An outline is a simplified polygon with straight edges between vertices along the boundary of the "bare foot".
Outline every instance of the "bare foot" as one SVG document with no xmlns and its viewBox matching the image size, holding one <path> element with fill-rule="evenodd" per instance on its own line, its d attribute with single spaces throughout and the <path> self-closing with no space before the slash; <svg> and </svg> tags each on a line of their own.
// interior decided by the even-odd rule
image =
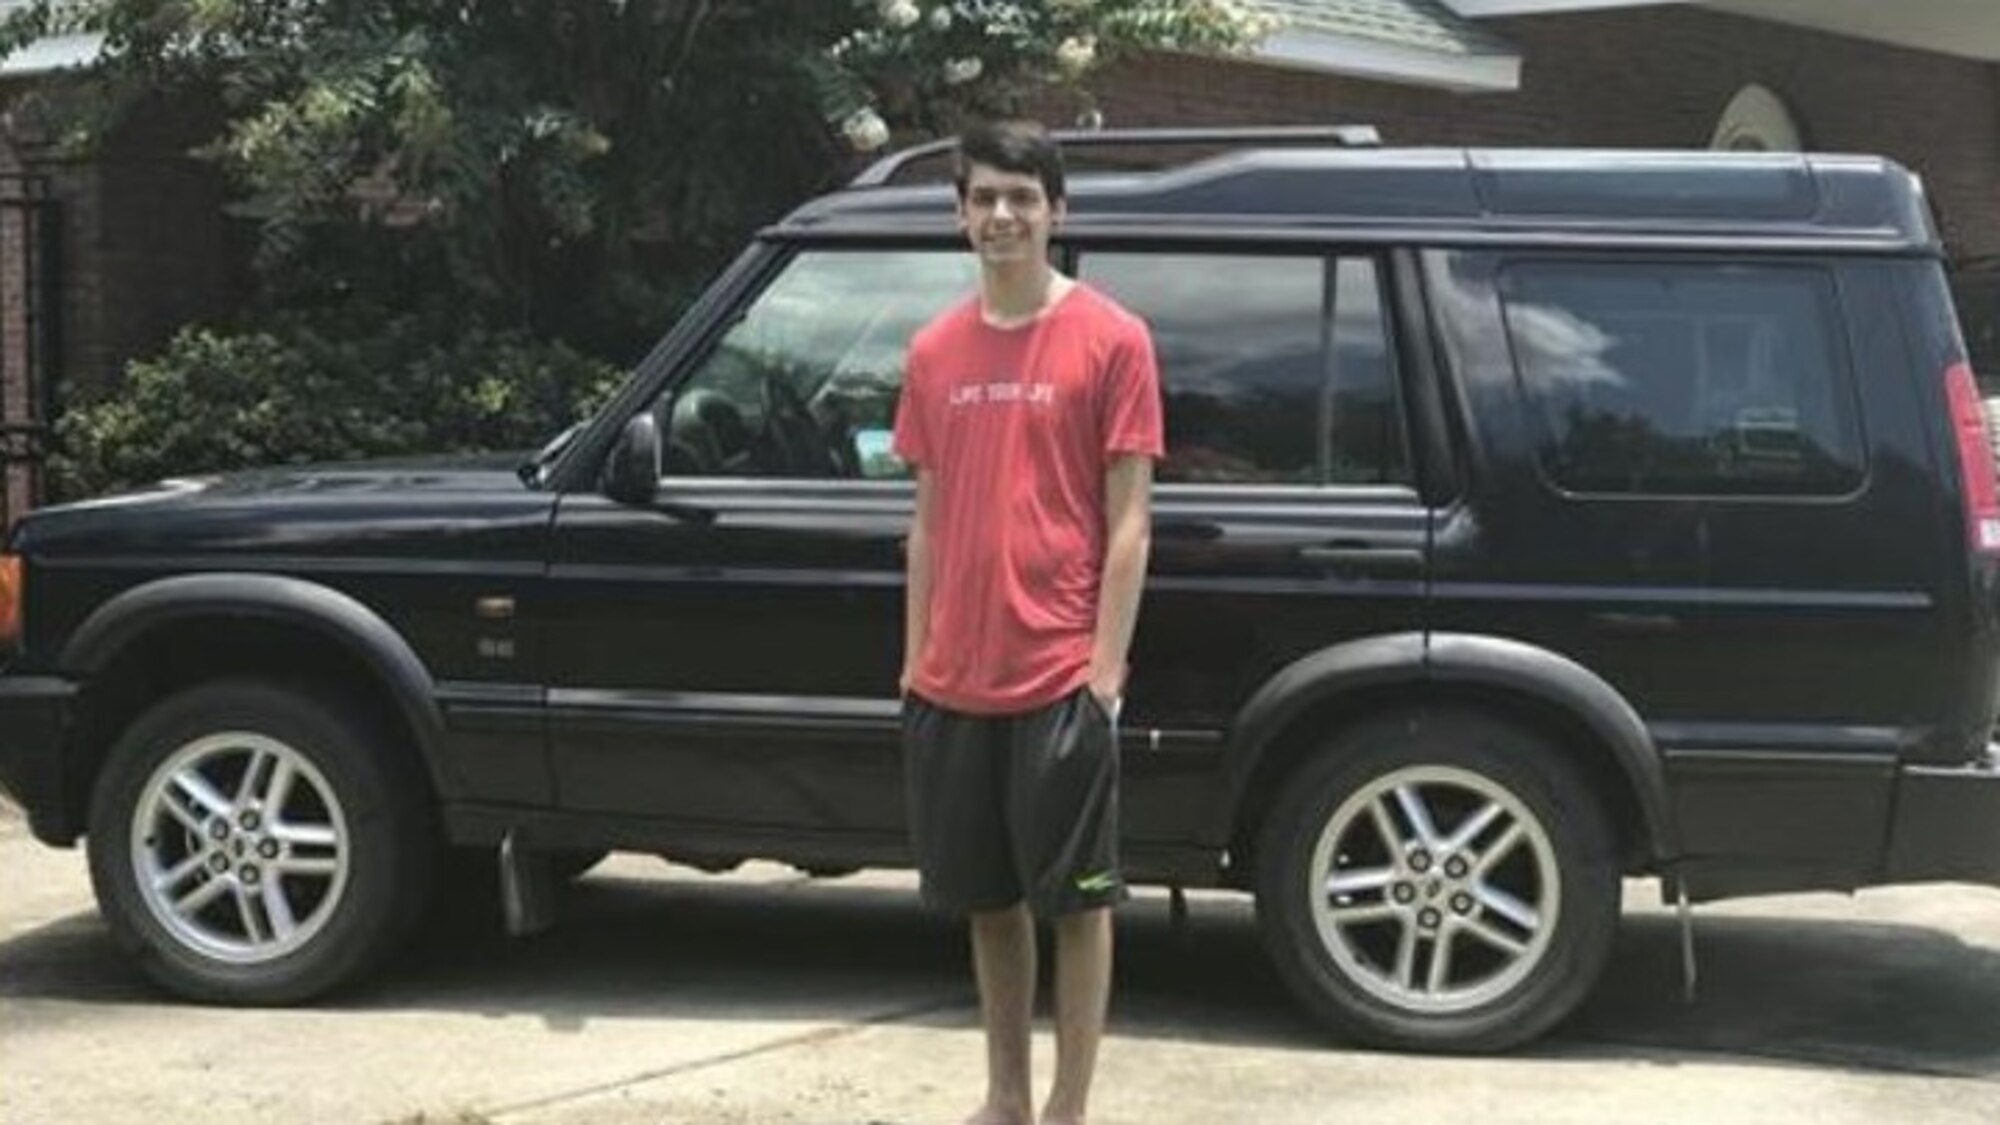
<svg viewBox="0 0 2000 1125">
<path fill-rule="evenodd" d="M 1026 1109 L 1009 1109 L 988 1104 L 965 1120 L 964 1125 L 1035 1125 L 1033 1114 Z"/>
</svg>

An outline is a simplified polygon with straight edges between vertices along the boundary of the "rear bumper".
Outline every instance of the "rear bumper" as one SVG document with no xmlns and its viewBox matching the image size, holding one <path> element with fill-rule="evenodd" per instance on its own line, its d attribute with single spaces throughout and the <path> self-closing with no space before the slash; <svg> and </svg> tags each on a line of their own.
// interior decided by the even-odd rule
<svg viewBox="0 0 2000 1125">
<path fill-rule="evenodd" d="M 1905 767 L 1899 779 L 1886 865 L 1888 882 L 1961 881 L 2000 885 L 2000 745 L 1990 745 L 1982 760 L 1961 768 Z"/>
<path fill-rule="evenodd" d="M 61 751 L 68 731 L 76 685 L 70 681 L 54 677 L 0 675 L 0 790 L 25 810 L 36 838 L 61 847 L 73 843 L 79 832 L 70 813 Z"/>
</svg>

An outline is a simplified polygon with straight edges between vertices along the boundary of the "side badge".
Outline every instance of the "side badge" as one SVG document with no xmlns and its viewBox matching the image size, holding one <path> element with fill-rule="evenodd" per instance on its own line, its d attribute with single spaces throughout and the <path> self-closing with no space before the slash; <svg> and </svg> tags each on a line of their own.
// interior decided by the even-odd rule
<svg viewBox="0 0 2000 1125">
<path fill-rule="evenodd" d="M 483 621 L 508 621 L 514 618 L 516 607 L 514 598 L 502 595 L 494 595 L 475 598 L 474 607 L 476 616 Z M 512 660 L 515 655 L 515 643 L 513 639 L 502 637 L 479 637 L 477 641 L 477 653 L 480 658 L 492 660 Z"/>
</svg>

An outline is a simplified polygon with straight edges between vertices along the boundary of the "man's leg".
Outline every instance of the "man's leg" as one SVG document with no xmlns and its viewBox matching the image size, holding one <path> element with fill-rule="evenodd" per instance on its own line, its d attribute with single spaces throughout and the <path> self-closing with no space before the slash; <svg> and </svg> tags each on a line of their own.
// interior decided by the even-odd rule
<svg viewBox="0 0 2000 1125">
<path fill-rule="evenodd" d="M 988 1088 L 985 1104 L 966 1125 L 1033 1125 L 1030 1069 L 1030 1031 L 1036 979 L 1036 942 L 1033 921 L 1026 904 L 1019 903 L 1008 909 L 972 914 L 971 927 L 973 951 L 988 1058 Z"/>
<path fill-rule="evenodd" d="M 1113 954 L 1111 908 L 1128 897 L 1118 862 L 1117 823 L 1118 766 L 1115 723 L 1107 709 L 1082 689 L 1067 699 L 1040 712 L 1017 732 L 1013 806 L 1009 812 L 1032 907 L 1053 920 L 1056 936 L 1055 1009 L 1057 1032 L 1057 1069 L 1043 1115 L 1044 1125 L 1074 1125 L 1083 1121 L 1107 1013 Z"/>
<path fill-rule="evenodd" d="M 1054 922 L 1057 938 L 1056 992 L 1055 997 L 1057 1044 L 1056 1077 L 1042 1117 L 1043 1125 L 1080 1125 L 1085 1120 L 1087 1101 L 1106 1018 L 1111 981 L 1113 954 L 1112 910 L 1099 908 L 1059 916 Z"/>
<path fill-rule="evenodd" d="M 988 1052 L 988 1088 L 984 1106 L 968 1121 L 977 1125 L 1033 1125 L 1029 1040 L 1036 975 L 1035 932 L 1010 851 L 1010 832 L 1004 820 L 1004 795 L 994 788 L 1008 729 L 990 719 L 955 713 L 911 695 L 905 705 L 904 738 L 912 842 L 927 904 L 957 915 L 969 914 L 972 950 Z M 978 904 L 1014 902 L 1003 909 L 980 909 Z"/>
</svg>

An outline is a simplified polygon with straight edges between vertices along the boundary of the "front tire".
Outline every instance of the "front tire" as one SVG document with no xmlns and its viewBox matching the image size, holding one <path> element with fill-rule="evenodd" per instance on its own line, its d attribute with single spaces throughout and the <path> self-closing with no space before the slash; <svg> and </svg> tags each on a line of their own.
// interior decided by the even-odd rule
<svg viewBox="0 0 2000 1125">
<path fill-rule="evenodd" d="M 191 1000 L 235 1004 L 284 1004 L 309 999 L 363 975 L 403 937 L 432 886 L 434 830 L 427 787 L 412 747 L 401 746 L 361 716 L 365 710 L 321 691 L 252 680 L 233 680 L 198 686 L 168 698 L 142 715 L 116 742 L 92 798 L 88 854 L 94 890 L 114 936 L 161 986 Z"/>
<path fill-rule="evenodd" d="M 1526 1043 L 1568 1015 L 1591 989 L 1607 958 L 1619 914 L 1619 875 L 1610 832 L 1595 796 L 1556 747 L 1534 732 L 1473 711 L 1415 709 L 1371 718 L 1346 728 L 1288 779 L 1257 842 L 1257 908 L 1264 939 L 1283 980 L 1310 1012 L 1342 1036 L 1372 1046 L 1433 1051 L 1495 1051 Z"/>
</svg>

